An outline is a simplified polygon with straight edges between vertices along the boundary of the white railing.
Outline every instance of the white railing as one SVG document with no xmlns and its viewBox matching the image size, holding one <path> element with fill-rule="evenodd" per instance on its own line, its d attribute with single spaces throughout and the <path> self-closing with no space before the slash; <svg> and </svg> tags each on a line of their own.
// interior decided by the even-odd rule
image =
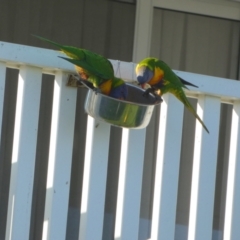
<svg viewBox="0 0 240 240">
<path fill-rule="evenodd" d="M 67 74 L 74 71 L 73 66 L 57 57 L 60 53 L 55 51 L 0 42 L 0 117 L 3 112 L 6 67 L 19 69 L 15 123 L 12 156 L 11 174 L 6 232 L 6 239 L 21 240 L 29 239 L 31 210 L 38 125 L 42 73 L 47 73 L 55 76 L 48 170 L 47 176 L 46 197 L 43 230 L 43 239 L 64 240 L 66 236 L 66 231 L 71 169 L 77 89 L 66 86 Z M 215 185 L 221 101 L 233 104 L 231 137 L 230 148 L 224 233 L 224 240 L 235 240 L 240 239 L 240 229 L 238 225 L 240 221 L 240 88 L 240 82 L 213 77 L 183 72 L 177 72 L 180 76 L 199 86 L 197 90 L 187 91 L 188 96 L 198 98 L 197 112 L 206 124 L 211 134 L 207 134 L 197 121 L 196 125 L 193 167 L 188 240 L 212 240 L 212 229 Z M 177 197 L 178 181 L 181 146 L 183 115 L 183 106 L 172 95 L 166 94 L 161 105 L 155 183 L 154 191 L 151 239 L 174 240 Z M 102 240 L 104 210 L 110 131 L 110 124 L 99 122 L 88 116 L 81 209 L 81 217 L 79 231 L 79 240 Z M 146 129 L 138 130 L 131 130 L 123 129 L 122 136 L 115 231 L 115 239 L 130 240 L 138 239 L 143 166 Z M 135 64 L 116 61 L 112 61 L 116 74 L 129 81 L 135 78 L 134 73 Z"/>
</svg>

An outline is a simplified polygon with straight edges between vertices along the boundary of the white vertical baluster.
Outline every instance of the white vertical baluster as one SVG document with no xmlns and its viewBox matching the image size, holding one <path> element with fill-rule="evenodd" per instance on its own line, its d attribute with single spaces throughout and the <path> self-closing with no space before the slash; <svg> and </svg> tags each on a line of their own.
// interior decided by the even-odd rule
<svg viewBox="0 0 240 240">
<path fill-rule="evenodd" d="M 160 124 L 158 136 L 158 143 L 157 158 L 155 174 L 154 196 L 153 205 L 152 220 L 151 239 L 166 240 L 174 240 L 175 224 L 176 212 L 177 198 L 178 182 L 181 146 L 182 133 L 183 113 L 183 104 L 171 94 L 167 94 L 163 96 L 163 102 L 161 105 L 160 120 Z"/>
<path fill-rule="evenodd" d="M 2 62 L 0 62 L 0 137 L 1 135 L 2 124 L 3 110 L 4 97 L 5 85 L 6 69 L 6 64 Z"/>
<path fill-rule="evenodd" d="M 234 102 L 233 109 L 232 118 L 231 135 L 229 155 L 229 162 L 228 173 L 227 188 L 226 207 L 225 212 L 224 235 L 224 240 L 231 240 L 240 239 L 240 229 L 239 225 L 240 221 L 240 101 Z"/>
<path fill-rule="evenodd" d="M 66 235 L 66 231 L 68 207 L 71 168 L 73 143 L 74 132 L 75 114 L 77 90 L 74 88 L 66 87 L 67 75 L 58 71 L 55 78 L 52 115 L 51 130 L 50 143 L 49 158 L 47 181 L 47 188 L 44 219 L 43 236 L 44 240 L 48 239 L 50 240 L 54 239 L 65 240 Z"/>
<path fill-rule="evenodd" d="M 212 240 L 212 231 L 213 213 L 214 205 L 215 185 L 216 171 L 218 147 L 219 128 L 220 120 L 220 99 L 208 96 L 204 97 L 202 96 L 199 100 L 197 110 L 198 114 L 210 131 L 209 135 L 202 127 L 201 125 L 197 120 L 196 126 L 195 139 L 194 154 L 193 165 L 192 180 L 191 193 L 190 208 L 189 225 L 188 240 Z"/>
<path fill-rule="evenodd" d="M 102 238 L 103 227 L 104 211 L 105 199 L 106 183 L 108 163 L 109 142 L 110 134 L 110 124 L 98 121 L 89 116 L 88 117 L 87 132 L 85 154 L 83 185 L 82 195 L 81 210 L 80 224 L 79 235 L 79 240 L 101 240 Z"/>
<path fill-rule="evenodd" d="M 122 138 L 122 143 L 120 163 L 119 178 L 118 186 L 117 209 L 116 215 L 115 238 L 117 240 L 127 240 L 138 239 L 139 226 L 141 197 L 142 179 L 143 172 L 144 154 L 146 131 L 146 129 L 137 130 L 133 130 L 123 129 Z"/>
<path fill-rule="evenodd" d="M 13 143 L 11 176 L 9 197 L 6 236 L 6 240 L 10 240 L 29 239 L 29 234 L 32 198 L 32 192 L 34 176 L 34 170 L 38 127 L 38 125 L 41 86 L 41 69 L 33 67 L 23 66 L 20 69 L 18 83 L 17 100 L 15 120 L 14 137 Z"/>
</svg>

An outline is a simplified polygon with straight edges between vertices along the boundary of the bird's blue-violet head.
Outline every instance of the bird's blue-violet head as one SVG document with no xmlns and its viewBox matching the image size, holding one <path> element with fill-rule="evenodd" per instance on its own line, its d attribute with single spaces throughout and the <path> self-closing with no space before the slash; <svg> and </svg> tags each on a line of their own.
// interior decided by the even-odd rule
<svg viewBox="0 0 240 240">
<path fill-rule="evenodd" d="M 150 70 L 150 69 L 145 66 L 142 66 L 138 68 L 137 73 L 137 81 L 141 84 L 143 84 L 149 82 L 150 80 L 153 76 L 153 71 Z"/>
</svg>

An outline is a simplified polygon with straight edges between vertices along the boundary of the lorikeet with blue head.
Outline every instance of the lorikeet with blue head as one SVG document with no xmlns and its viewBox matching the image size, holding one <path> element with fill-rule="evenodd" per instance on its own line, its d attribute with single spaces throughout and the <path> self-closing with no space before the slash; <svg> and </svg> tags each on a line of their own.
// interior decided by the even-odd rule
<svg viewBox="0 0 240 240">
<path fill-rule="evenodd" d="M 114 98 L 124 100 L 127 96 L 127 87 L 124 81 L 120 78 L 114 77 L 114 70 L 112 65 L 110 61 L 106 58 L 100 55 L 85 49 L 70 46 L 62 45 L 42 37 L 37 36 L 33 35 L 34 36 L 53 45 L 54 45 L 60 49 L 60 51 L 67 55 L 69 58 L 59 56 L 64 59 L 75 65 L 75 68 L 81 79 L 88 81 L 92 84 L 96 91 Z"/>
<path fill-rule="evenodd" d="M 183 90 L 183 88 L 187 89 L 186 85 L 197 87 L 193 84 L 188 82 L 181 78 L 176 75 L 168 65 L 164 62 L 156 58 L 145 58 L 137 64 L 136 69 L 137 80 L 143 89 L 147 83 L 150 85 L 150 88 L 146 90 L 146 96 L 150 92 L 156 93 L 161 96 L 164 94 L 169 92 L 179 99 L 187 108 L 198 120 L 206 131 L 209 133 L 207 128 L 194 109 L 187 98 Z"/>
</svg>

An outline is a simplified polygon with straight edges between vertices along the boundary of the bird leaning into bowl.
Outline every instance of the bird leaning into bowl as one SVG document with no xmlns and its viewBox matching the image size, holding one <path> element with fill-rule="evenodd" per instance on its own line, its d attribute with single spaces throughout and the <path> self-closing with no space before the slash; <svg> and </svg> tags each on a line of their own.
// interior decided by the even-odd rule
<svg viewBox="0 0 240 240">
<path fill-rule="evenodd" d="M 33 35 L 39 39 L 47 42 L 59 48 L 61 52 L 67 55 L 69 58 L 58 56 L 61 58 L 66 60 L 75 65 L 75 68 L 81 79 L 85 80 L 89 83 L 93 85 L 95 91 L 109 96 L 118 99 L 124 100 L 127 96 L 127 87 L 124 81 L 120 78 L 114 77 L 114 70 L 112 65 L 110 61 L 106 58 L 100 55 L 85 49 L 78 48 L 70 46 L 62 45 L 42 37 L 37 36 Z"/>
<path fill-rule="evenodd" d="M 168 65 L 164 62 L 156 58 L 145 58 L 137 64 L 136 69 L 137 80 L 140 86 L 144 89 L 146 84 L 150 85 L 150 89 L 149 87 L 144 94 L 147 95 L 151 92 L 157 95 L 161 96 L 168 92 L 172 94 L 182 102 L 187 108 L 198 120 L 206 131 L 209 133 L 207 128 L 192 106 L 184 93 L 183 88 L 187 89 L 186 85 L 197 87 L 193 84 L 188 82 L 181 78 L 176 75 Z"/>
</svg>

